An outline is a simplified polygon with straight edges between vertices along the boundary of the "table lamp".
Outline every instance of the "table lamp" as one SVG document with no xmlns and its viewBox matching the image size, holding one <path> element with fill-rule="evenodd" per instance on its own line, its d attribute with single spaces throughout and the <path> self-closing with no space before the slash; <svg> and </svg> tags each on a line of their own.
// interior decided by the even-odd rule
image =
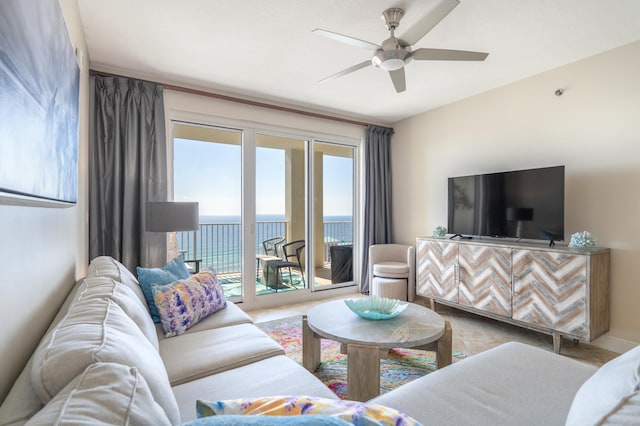
<svg viewBox="0 0 640 426">
<path fill-rule="evenodd" d="M 521 207 L 513 208 L 515 207 L 510 207 L 506 209 L 506 217 L 507 221 L 516 222 L 516 238 L 522 238 L 522 232 L 523 222 L 533 220 L 533 208 L 525 208 Z"/>
<path fill-rule="evenodd" d="M 197 202 L 146 202 L 146 231 L 151 232 L 169 232 L 168 257 L 172 258 L 178 255 L 177 245 L 176 232 L 181 231 L 195 231 L 199 229 L 199 211 Z"/>
</svg>

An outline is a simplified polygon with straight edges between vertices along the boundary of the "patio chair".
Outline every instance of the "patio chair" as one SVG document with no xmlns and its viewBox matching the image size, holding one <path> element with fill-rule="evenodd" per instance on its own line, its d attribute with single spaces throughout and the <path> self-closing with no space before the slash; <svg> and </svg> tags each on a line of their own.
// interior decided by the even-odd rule
<svg viewBox="0 0 640 426">
<path fill-rule="evenodd" d="M 297 240 L 282 245 L 283 256 L 282 260 L 269 260 L 268 262 L 270 267 L 274 268 L 279 276 L 281 281 L 284 283 L 284 278 L 282 275 L 282 268 L 288 268 L 290 284 L 292 284 L 292 268 L 300 271 L 302 282 L 305 283 L 303 268 L 301 262 L 302 252 L 305 247 L 305 240 Z"/>
<path fill-rule="evenodd" d="M 285 237 L 281 236 L 270 238 L 262 242 L 264 254 L 256 254 L 256 282 L 259 278 L 259 274 L 260 266 L 261 262 L 265 262 L 271 260 L 277 260 L 281 259 L 281 245 L 285 242 Z"/>
<path fill-rule="evenodd" d="M 268 255 L 277 257 L 281 257 L 280 252 L 281 248 L 280 247 L 285 241 L 285 236 L 277 236 L 279 237 L 274 237 L 263 241 L 262 243 L 265 255 Z"/>
</svg>

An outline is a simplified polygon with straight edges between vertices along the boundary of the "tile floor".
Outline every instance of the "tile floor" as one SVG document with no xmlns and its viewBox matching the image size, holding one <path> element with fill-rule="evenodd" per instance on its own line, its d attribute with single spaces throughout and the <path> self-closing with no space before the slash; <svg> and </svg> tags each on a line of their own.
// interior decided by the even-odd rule
<svg viewBox="0 0 640 426">
<path fill-rule="evenodd" d="M 553 351 L 552 336 L 514 326 L 445 306 L 439 304 L 436 309 L 438 313 L 451 322 L 453 334 L 453 349 L 469 356 L 479 353 L 503 343 L 511 341 L 516 341 L 543 348 L 549 351 Z M 619 354 L 595 346 L 583 343 L 575 343 L 569 340 L 564 340 L 561 354 L 599 367 Z M 348 295 L 317 301 L 294 304 L 273 308 L 256 310 L 246 312 L 257 322 L 264 322 L 296 315 L 304 315 L 312 305 L 328 300 L 362 297 L 358 295 Z M 427 300 L 419 298 L 415 302 L 428 306 Z"/>
</svg>

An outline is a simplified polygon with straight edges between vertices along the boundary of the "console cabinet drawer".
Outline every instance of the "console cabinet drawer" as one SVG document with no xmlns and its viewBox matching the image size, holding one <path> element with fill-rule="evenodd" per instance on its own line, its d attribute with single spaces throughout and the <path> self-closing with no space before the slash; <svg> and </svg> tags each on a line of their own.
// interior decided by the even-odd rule
<svg viewBox="0 0 640 426">
<path fill-rule="evenodd" d="M 512 313 L 511 254 L 511 249 L 505 248 L 487 247 L 475 245 L 459 245 L 458 261 L 459 265 L 459 303 L 502 316 L 511 317 Z"/>
<path fill-rule="evenodd" d="M 513 253 L 513 285 L 514 289 L 513 310 L 513 318 L 533 324 L 583 338 L 588 338 L 587 295 L 587 277 L 588 265 L 586 256 L 544 251 L 520 250 L 515 249 Z"/>
<path fill-rule="evenodd" d="M 422 240 L 419 239 L 417 243 L 417 252 L 416 293 L 423 296 L 432 298 L 433 297 L 454 302 L 458 302 L 457 268 L 458 246 L 455 242 L 446 242 Z"/>
</svg>

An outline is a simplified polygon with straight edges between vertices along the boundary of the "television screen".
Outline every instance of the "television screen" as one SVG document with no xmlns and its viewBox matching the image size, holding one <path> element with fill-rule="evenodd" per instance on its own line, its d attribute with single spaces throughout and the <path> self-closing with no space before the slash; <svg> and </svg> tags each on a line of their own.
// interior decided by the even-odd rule
<svg viewBox="0 0 640 426">
<path fill-rule="evenodd" d="M 549 240 L 555 241 L 564 240 L 564 166 L 448 178 L 448 232 L 464 236 L 483 236 Z"/>
</svg>

